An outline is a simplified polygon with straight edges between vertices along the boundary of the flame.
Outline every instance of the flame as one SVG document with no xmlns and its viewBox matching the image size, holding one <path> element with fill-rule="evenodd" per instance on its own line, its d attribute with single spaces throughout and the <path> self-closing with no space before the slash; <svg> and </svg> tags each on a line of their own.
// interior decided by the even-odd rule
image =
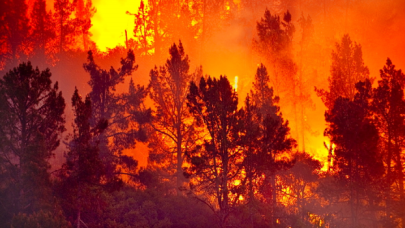
<svg viewBox="0 0 405 228">
<path fill-rule="evenodd" d="M 233 89 L 236 91 L 238 90 L 238 76 L 235 76 L 234 81 Z"/>
<path fill-rule="evenodd" d="M 105 51 L 109 48 L 113 48 L 119 45 L 124 45 L 126 40 L 125 35 L 125 30 L 127 30 L 128 35 L 128 39 L 133 38 L 134 21 L 134 17 L 126 14 L 126 10 L 132 13 L 136 13 L 140 4 L 140 0 L 127 1 L 125 0 L 114 1 L 102 0 L 95 0 L 92 4 L 96 6 L 97 10 L 91 21 L 93 25 L 89 31 L 93 34 L 92 39 L 97 45 L 100 50 Z"/>
</svg>

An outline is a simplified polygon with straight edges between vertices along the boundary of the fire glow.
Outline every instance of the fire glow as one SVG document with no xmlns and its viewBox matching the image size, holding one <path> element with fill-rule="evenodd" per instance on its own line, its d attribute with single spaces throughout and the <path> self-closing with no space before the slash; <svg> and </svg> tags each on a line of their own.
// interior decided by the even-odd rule
<svg viewBox="0 0 405 228">
<path fill-rule="evenodd" d="M 132 13 L 136 13 L 140 4 L 140 0 L 135 0 L 131 1 L 127 0 L 119 0 L 115 1 L 103 0 L 96 0 L 92 3 L 97 7 L 97 11 L 94 16 L 92 20 L 93 25 L 90 30 L 93 35 L 92 40 L 97 43 L 97 47 L 102 51 L 106 51 L 108 47 L 111 49 L 119 45 L 124 46 L 126 38 L 125 35 L 125 31 L 127 31 L 128 39 L 133 38 L 134 21 L 134 17 L 126 14 L 127 10 Z"/>
<path fill-rule="evenodd" d="M 376 227 L 405 227 L 405 144 L 405 74 L 405 42 L 405 2 L 398 0 L 381 1 L 249 0 L 93 0 L 52 0 L 1 0 L 0 5 L 0 189 L 0 223 L 8 227 L 31 227 L 45 222 L 56 227 L 214 227 Z"/>
</svg>

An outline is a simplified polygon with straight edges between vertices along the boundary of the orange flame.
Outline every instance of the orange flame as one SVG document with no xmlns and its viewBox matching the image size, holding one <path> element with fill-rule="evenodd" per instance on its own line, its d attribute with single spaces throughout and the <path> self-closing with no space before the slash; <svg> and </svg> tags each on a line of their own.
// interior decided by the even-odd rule
<svg viewBox="0 0 405 228">
<path fill-rule="evenodd" d="M 236 91 L 238 90 L 238 76 L 235 76 L 234 81 L 233 89 Z"/>
<path fill-rule="evenodd" d="M 117 1 L 100 0 L 96 0 L 92 3 L 97 7 L 97 11 L 92 19 L 93 26 L 91 27 L 90 32 L 93 34 L 92 39 L 97 45 L 101 51 L 105 51 L 109 48 L 113 48 L 119 45 L 125 45 L 125 29 L 128 34 L 128 39 L 133 37 L 134 21 L 134 17 L 126 14 L 126 10 L 132 13 L 136 13 L 140 4 L 140 0 L 128 1 L 123 0 Z"/>
</svg>

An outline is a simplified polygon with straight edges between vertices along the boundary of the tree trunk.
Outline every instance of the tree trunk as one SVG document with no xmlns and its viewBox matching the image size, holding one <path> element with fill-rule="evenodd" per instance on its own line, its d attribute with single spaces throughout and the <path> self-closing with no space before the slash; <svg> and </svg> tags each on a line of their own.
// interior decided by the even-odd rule
<svg viewBox="0 0 405 228">
<path fill-rule="evenodd" d="M 77 228 L 80 228 L 80 224 L 81 218 L 80 217 L 81 213 L 79 208 L 77 216 Z"/>
<path fill-rule="evenodd" d="M 392 158 L 391 143 L 391 134 L 392 133 L 388 132 L 388 137 L 387 148 L 388 152 L 387 159 L 387 181 L 386 200 L 386 216 L 389 217 L 390 217 L 391 213 L 391 199 L 390 201 L 391 193 L 391 162 Z"/>
<path fill-rule="evenodd" d="M 397 161 L 396 162 L 396 171 L 398 174 L 399 196 L 400 194 L 400 205 L 405 205 L 405 199 L 403 177 L 403 169 L 401 159 L 400 149 L 398 144 L 398 140 L 396 137 L 395 142 L 395 156 Z M 405 211 L 404 209 L 400 209 L 402 210 L 400 213 L 401 220 L 401 224 L 403 228 L 405 227 Z"/>
<path fill-rule="evenodd" d="M 182 152 L 182 141 L 181 124 L 180 120 L 177 125 L 176 129 L 177 133 L 177 171 L 176 169 L 177 177 L 177 185 L 176 192 L 177 190 L 177 195 L 181 195 L 181 191 L 180 188 L 181 188 L 183 184 L 182 161 L 183 163 Z M 180 115 L 178 112 L 178 116 L 180 117 Z"/>
</svg>

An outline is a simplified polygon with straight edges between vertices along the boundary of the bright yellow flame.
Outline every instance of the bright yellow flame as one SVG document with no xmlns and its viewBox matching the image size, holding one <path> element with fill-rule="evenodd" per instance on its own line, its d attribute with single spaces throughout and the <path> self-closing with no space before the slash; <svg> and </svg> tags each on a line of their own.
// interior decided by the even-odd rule
<svg viewBox="0 0 405 228">
<path fill-rule="evenodd" d="M 109 48 L 113 48 L 119 45 L 125 45 L 125 30 L 127 30 L 128 35 L 128 39 L 133 38 L 134 20 L 134 16 L 128 15 L 126 14 L 126 10 L 132 13 L 136 13 L 140 4 L 140 0 L 132 0 L 134 1 L 122 0 L 113 1 L 105 0 L 94 0 L 93 4 L 97 9 L 97 11 L 93 17 L 92 22 L 93 25 L 89 31 L 93 34 L 92 39 L 97 45 L 101 51 L 105 51 Z"/>
<path fill-rule="evenodd" d="M 336 147 L 336 145 L 332 143 L 331 145 L 328 140 L 324 141 L 325 147 L 321 148 L 323 149 L 318 149 L 324 153 L 325 153 L 325 149 L 327 151 L 325 155 L 323 158 L 319 158 L 319 156 L 317 159 L 323 162 L 323 167 L 320 169 L 325 172 L 328 171 L 329 167 L 333 164 L 333 157 L 330 158 L 330 161 L 328 161 L 329 154 L 330 152 L 332 156 L 334 153 L 334 151 Z"/>
<path fill-rule="evenodd" d="M 236 92 L 238 88 L 238 76 L 236 76 L 235 75 L 233 88 Z"/>
</svg>

